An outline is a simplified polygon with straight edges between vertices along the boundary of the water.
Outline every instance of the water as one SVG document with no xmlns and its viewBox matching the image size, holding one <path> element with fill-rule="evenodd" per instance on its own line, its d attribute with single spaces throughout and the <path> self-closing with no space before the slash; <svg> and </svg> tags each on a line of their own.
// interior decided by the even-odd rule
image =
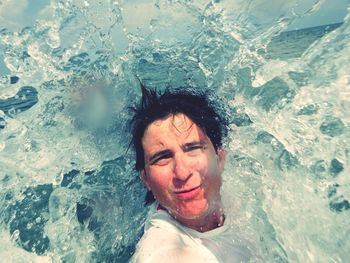
<svg viewBox="0 0 350 263">
<path fill-rule="evenodd" d="M 348 262 L 350 249 L 349 228 L 350 199 L 349 172 L 350 139 L 349 34 L 349 13 L 340 24 L 282 33 L 296 18 L 316 11 L 324 2 L 316 1 L 307 9 L 296 8 L 299 1 L 276 1 L 275 5 L 262 1 L 90 1 L 40 1 L 35 8 L 22 2 L 3 1 L 0 5 L 2 17 L 0 31 L 0 230 L 0 261 L 9 262 L 127 262 L 141 233 L 146 209 L 142 206 L 145 193 L 133 168 L 133 154 L 128 149 L 130 137 L 126 123 L 131 113 L 126 109 L 140 94 L 137 77 L 148 86 L 162 89 L 169 85 L 176 87 L 189 85 L 199 89 L 213 89 L 224 101 L 231 118 L 231 132 L 226 144 L 228 153 L 222 193 L 227 210 L 234 219 L 233 226 L 253 244 L 257 257 L 256 262 Z M 20 14 L 21 10 L 27 15 L 15 20 L 10 12 Z"/>
</svg>

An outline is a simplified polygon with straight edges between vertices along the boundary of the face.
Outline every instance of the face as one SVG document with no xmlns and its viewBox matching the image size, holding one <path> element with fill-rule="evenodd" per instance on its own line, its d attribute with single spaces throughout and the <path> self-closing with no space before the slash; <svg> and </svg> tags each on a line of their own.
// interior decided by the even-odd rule
<svg viewBox="0 0 350 263">
<path fill-rule="evenodd" d="M 153 194 L 160 204 L 170 212 L 175 217 L 181 219 L 194 219 L 204 217 L 216 209 L 220 202 L 221 175 L 224 165 L 224 152 L 221 148 L 215 151 L 213 144 L 205 133 L 190 119 L 186 116 L 182 114 L 176 114 L 169 117 L 163 120 L 158 120 L 150 124 L 145 131 L 142 143 L 144 151 L 145 167 L 141 172 L 141 178 L 146 187 L 153 192 Z"/>
</svg>

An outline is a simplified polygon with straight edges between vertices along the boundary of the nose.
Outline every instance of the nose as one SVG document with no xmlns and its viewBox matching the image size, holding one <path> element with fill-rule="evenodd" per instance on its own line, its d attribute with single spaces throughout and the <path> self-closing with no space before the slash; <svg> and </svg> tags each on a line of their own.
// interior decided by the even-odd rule
<svg viewBox="0 0 350 263">
<path fill-rule="evenodd" d="M 186 161 L 184 156 L 175 156 L 174 169 L 174 174 L 175 178 L 182 181 L 186 181 L 191 175 L 192 173 L 190 168 L 187 162 Z"/>
</svg>

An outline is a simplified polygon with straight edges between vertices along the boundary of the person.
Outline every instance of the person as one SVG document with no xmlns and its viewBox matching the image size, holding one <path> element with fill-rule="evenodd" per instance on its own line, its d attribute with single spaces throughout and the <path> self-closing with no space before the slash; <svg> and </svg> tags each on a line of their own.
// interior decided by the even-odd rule
<svg viewBox="0 0 350 263">
<path fill-rule="evenodd" d="M 136 168 L 144 185 L 148 190 L 146 203 L 152 203 L 144 228 L 144 234 L 138 243 L 134 254 L 130 261 L 134 263 L 183 262 L 247 262 L 250 257 L 250 252 L 243 240 L 236 236 L 229 224 L 224 212 L 220 192 L 222 181 L 221 175 L 223 171 L 225 162 L 225 152 L 223 148 L 223 141 L 228 132 L 228 121 L 224 114 L 219 114 L 220 110 L 205 92 L 200 92 L 193 89 L 186 89 L 166 90 L 162 93 L 147 89 L 141 85 L 142 95 L 140 103 L 132 108 L 134 114 L 131 122 L 132 126 L 132 142 L 136 155 Z"/>
</svg>

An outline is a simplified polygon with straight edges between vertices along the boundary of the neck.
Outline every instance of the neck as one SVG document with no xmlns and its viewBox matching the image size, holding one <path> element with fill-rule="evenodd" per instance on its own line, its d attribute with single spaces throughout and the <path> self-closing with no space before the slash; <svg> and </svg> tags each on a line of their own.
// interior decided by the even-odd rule
<svg viewBox="0 0 350 263">
<path fill-rule="evenodd" d="M 197 218 L 191 219 L 183 218 L 178 216 L 172 215 L 176 221 L 180 222 L 183 225 L 187 227 L 203 233 L 217 228 L 222 226 L 224 222 L 225 218 L 221 205 L 219 205 L 213 209 L 208 213 L 205 216 Z"/>
</svg>

